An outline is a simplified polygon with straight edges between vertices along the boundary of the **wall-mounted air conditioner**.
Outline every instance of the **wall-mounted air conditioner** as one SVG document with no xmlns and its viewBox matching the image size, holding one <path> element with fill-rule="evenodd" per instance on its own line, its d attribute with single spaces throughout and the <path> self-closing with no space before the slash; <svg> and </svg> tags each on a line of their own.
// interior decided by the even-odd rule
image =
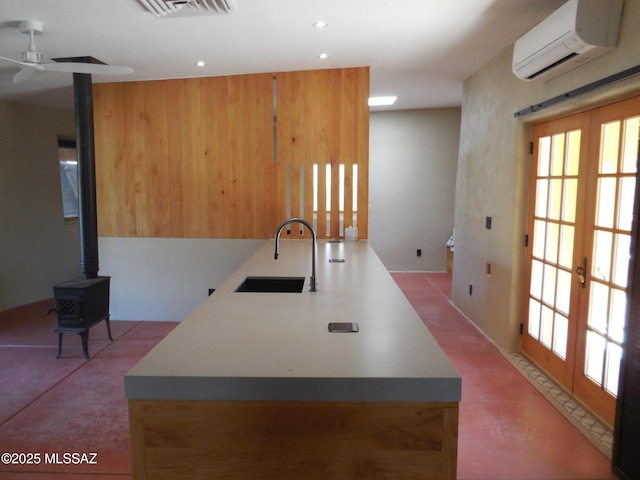
<svg viewBox="0 0 640 480">
<path fill-rule="evenodd" d="M 570 0 L 519 39 L 514 46 L 512 68 L 515 75 L 523 80 L 549 80 L 598 57 L 614 49 L 617 43 L 619 28 L 622 14 L 623 0 Z"/>
</svg>

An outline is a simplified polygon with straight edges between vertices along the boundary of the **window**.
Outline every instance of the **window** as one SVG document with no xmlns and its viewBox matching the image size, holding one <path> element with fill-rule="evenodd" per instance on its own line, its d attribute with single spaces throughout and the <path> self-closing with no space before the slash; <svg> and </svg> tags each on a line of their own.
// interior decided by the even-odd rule
<svg viewBox="0 0 640 480">
<path fill-rule="evenodd" d="M 59 164 L 61 183 L 61 188 L 63 204 L 64 218 L 68 220 L 77 219 L 79 214 L 78 177 L 78 168 L 75 141 L 59 140 L 58 139 L 59 159 Z"/>
</svg>

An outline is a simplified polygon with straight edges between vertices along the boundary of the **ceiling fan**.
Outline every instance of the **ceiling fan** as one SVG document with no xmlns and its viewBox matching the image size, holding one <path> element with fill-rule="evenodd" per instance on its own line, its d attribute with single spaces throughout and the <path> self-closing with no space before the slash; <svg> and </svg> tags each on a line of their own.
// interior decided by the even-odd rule
<svg viewBox="0 0 640 480">
<path fill-rule="evenodd" d="M 48 71 L 78 73 L 91 74 L 100 74 L 123 75 L 133 73 L 133 69 L 129 67 L 115 66 L 102 63 L 91 63 L 72 61 L 66 61 L 46 63 L 42 63 L 42 54 L 36 50 L 34 39 L 34 34 L 41 34 L 43 31 L 43 22 L 32 20 L 28 20 L 19 22 L 19 30 L 23 33 L 28 33 L 30 38 L 27 51 L 22 52 L 22 61 L 0 56 L 0 59 L 20 66 L 21 70 L 13 77 L 13 83 L 17 83 L 25 80 L 38 71 Z"/>
</svg>

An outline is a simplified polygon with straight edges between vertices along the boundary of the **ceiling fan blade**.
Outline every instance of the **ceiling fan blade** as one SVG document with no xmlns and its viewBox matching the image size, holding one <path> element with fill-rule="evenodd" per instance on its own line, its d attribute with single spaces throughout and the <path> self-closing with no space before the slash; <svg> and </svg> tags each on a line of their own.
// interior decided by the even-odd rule
<svg viewBox="0 0 640 480">
<path fill-rule="evenodd" d="M 61 62 L 57 63 L 48 63 L 40 64 L 45 71 L 66 72 L 90 74 L 124 75 L 133 73 L 133 69 L 129 67 L 92 63 L 70 62 Z"/>
<path fill-rule="evenodd" d="M 16 84 L 25 80 L 26 80 L 32 76 L 37 70 L 35 69 L 26 68 L 22 68 L 13 78 L 13 83 Z"/>
<path fill-rule="evenodd" d="M 5 57 L 0 56 L 0 60 L 3 60 L 20 66 L 24 69 L 39 70 L 44 70 L 45 68 L 40 64 L 24 62 Z"/>
</svg>

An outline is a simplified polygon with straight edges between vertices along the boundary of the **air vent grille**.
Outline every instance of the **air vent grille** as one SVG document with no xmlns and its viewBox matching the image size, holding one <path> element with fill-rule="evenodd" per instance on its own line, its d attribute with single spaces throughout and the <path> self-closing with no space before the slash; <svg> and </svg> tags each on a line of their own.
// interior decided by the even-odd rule
<svg viewBox="0 0 640 480">
<path fill-rule="evenodd" d="M 144 7 L 158 18 L 164 18 L 194 16 L 212 15 L 227 14 L 237 10 L 235 0 L 138 0 Z"/>
</svg>

